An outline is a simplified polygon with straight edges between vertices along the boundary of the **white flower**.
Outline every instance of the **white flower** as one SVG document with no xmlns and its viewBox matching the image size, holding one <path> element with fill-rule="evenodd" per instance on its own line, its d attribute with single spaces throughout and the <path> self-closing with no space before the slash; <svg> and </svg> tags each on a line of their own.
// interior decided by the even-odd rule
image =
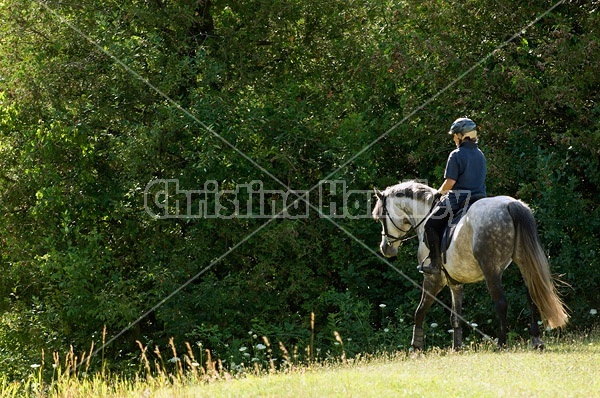
<svg viewBox="0 0 600 398">
<path fill-rule="evenodd" d="M 42 366 L 39 364 L 33 364 L 29 366 L 32 367 L 30 368 L 36 369 Z"/>
<path fill-rule="evenodd" d="M 388 333 L 389 332 L 389 328 L 385 328 L 384 331 L 386 333 Z"/>
<path fill-rule="evenodd" d="M 249 357 L 252 355 L 249 353 L 244 353 L 243 356 L 245 357 Z"/>
<path fill-rule="evenodd" d="M 437 328 L 438 326 L 438 324 L 434 322 L 435 323 L 431 323 L 431 328 Z"/>
<path fill-rule="evenodd" d="M 253 339 L 257 339 L 258 336 L 255 334 L 252 335 Z"/>
<path fill-rule="evenodd" d="M 256 349 L 261 350 L 267 349 L 266 348 L 266 346 L 262 344 L 257 344 L 256 347 Z"/>
<path fill-rule="evenodd" d="M 446 331 L 451 334 L 455 332 L 454 331 L 453 329 L 450 329 Z"/>
<path fill-rule="evenodd" d="M 595 309 L 590 309 L 589 314 L 593 316 L 597 315 L 597 310 Z"/>
<path fill-rule="evenodd" d="M 180 358 L 176 357 L 174 357 L 170 359 L 169 362 L 174 363 L 179 362 L 180 360 Z"/>
<path fill-rule="evenodd" d="M 478 327 L 478 324 L 473 322 L 472 324 L 471 322 L 471 327 L 475 328 Z"/>
<path fill-rule="evenodd" d="M 238 351 L 243 352 L 247 350 L 247 347 L 243 346 L 238 349 L 240 350 Z"/>
<path fill-rule="evenodd" d="M 386 308 L 386 304 L 383 303 L 378 306 L 383 309 L 384 308 Z"/>
</svg>

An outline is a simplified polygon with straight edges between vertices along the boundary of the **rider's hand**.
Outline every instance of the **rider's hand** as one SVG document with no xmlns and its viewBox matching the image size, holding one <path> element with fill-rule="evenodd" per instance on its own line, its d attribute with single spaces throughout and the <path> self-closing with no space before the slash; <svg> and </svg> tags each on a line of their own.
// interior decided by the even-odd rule
<svg viewBox="0 0 600 398">
<path fill-rule="evenodd" d="M 442 195 L 442 193 L 438 191 L 434 194 L 434 201 L 439 201 L 441 199 Z"/>
</svg>

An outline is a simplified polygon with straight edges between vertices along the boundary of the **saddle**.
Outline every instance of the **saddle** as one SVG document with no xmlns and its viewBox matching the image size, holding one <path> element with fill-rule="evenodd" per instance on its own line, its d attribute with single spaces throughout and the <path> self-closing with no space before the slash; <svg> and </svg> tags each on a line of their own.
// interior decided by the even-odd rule
<svg viewBox="0 0 600 398">
<path fill-rule="evenodd" d="M 441 248 L 442 261 L 445 265 L 447 259 L 446 258 L 446 252 L 450 245 L 452 241 L 455 229 L 462 217 L 467 213 L 470 208 L 475 202 L 482 198 L 474 198 L 469 201 L 469 203 L 459 209 L 455 214 L 448 226 L 444 230 L 441 240 L 440 244 Z"/>
</svg>

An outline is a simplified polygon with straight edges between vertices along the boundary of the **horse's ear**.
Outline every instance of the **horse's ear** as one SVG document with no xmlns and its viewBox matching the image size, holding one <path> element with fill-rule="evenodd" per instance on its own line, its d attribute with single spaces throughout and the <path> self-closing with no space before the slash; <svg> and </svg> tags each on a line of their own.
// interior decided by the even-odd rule
<svg viewBox="0 0 600 398">
<path fill-rule="evenodd" d="M 374 192 L 377 197 L 379 200 L 383 200 L 383 196 L 385 196 L 376 188 L 374 188 Z"/>
</svg>

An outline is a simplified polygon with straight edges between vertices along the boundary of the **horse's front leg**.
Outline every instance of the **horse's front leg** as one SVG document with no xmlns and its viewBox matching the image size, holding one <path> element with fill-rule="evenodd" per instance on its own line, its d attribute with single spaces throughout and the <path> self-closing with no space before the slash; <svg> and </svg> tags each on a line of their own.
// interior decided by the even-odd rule
<svg viewBox="0 0 600 398">
<path fill-rule="evenodd" d="M 463 293 L 464 289 L 462 284 L 457 285 L 450 285 L 452 301 L 452 311 L 450 319 L 453 330 L 453 349 L 457 351 L 462 347 L 462 332 L 461 319 L 462 313 Z"/>
<path fill-rule="evenodd" d="M 414 320 L 413 335 L 411 345 L 415 350 L 423 350 L 423 344 L 424 334 L 423 329 L 423 323 L 427 312 L 433 303 L 435 298 L 437 295 L 445 285 L 445 281 L 442 275 L 433 275 L 425 274 L 422 286 L 422 293 L 420 302 L 416 310 Z"/>
</svg>

